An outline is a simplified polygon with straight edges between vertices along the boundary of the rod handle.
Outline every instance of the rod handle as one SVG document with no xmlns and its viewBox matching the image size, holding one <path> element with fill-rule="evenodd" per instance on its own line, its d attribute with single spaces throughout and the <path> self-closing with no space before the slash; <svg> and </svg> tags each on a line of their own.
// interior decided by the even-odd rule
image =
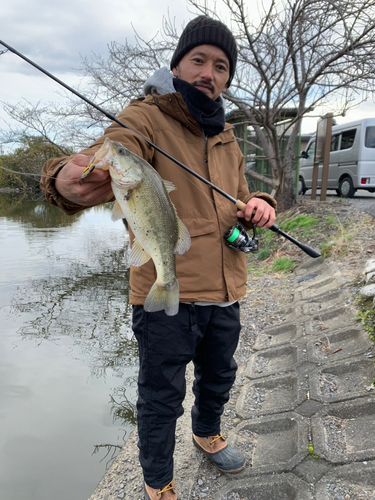
<svg viewBox="0 0 375 500">
<path fill-rule="evenodd" d="M 246 208 L 246 204 L 240 200 L 237 199 L 236 204 L 237 208 L 242 211 L 245 212 Z"/>
<path fill-rule="evenodd" d="M 301 243 L 291 236 L 280 229 L 277 225 L 273 224 L 269 229 L 274 232 L 284 237 L 296 245 L 307 254 L 311 257 L 313 258 L 317 258 L 321 256 L 321 254 L 312 248 L 307 245 Z"/>
</svg>

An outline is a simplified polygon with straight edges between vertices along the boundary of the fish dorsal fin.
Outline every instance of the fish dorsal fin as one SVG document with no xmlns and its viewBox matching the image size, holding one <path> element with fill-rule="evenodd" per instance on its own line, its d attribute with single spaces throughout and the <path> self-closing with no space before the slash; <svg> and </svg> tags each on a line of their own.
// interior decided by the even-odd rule
<svg viewBox="0 0 375 500">
<path fill-rule="evenodd" d="M 176 188 L 174 184 L 172 182 L 162 179 L 162 181 L 168 193 L 170 193 L 172 191 L 176 190 Z"/>
<path fill-rule="evenodd" d="M 183 254 L 190 248 L 191 240 L 190 235 L 186 227 L 181 220 L 177 217 L 178 231 L 178 239 L 175 248 L 175 253 L 179 254 L 179 255 Z"/>
<path fill-rule="evenodd" d="M 116 222 L 117 220 L 126 218 L 121 207 L 117 200 L 113 208 L 111 217 L 112 221 Z"/>
<path fill-rule="evenodd" d="M 134 239 L 132 247 L 130 253 L 130 264 L 134 266 L 139 267 L 146 263 L 151 258 L 149 254 L 144 250 L 140 244 L 137 239 Z"/>
</svg>

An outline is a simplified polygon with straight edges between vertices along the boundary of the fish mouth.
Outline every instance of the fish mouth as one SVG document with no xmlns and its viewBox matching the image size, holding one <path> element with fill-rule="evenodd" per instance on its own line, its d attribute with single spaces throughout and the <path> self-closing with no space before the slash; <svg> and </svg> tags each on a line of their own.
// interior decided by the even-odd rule
<svg viewBox="0 0 375 500">
<path fill-rule="evenodd" d="M 109 169 L 110 165 L 110 160 L 112 156 L 111 146 L 111 142 L 107 137 L 104 142 L 102 147 L 97 151 L 91 161 L 84 170 L 82 174 L 81 178 L 85 178 L 97 167 L 105 170 Z"/>
</svg>

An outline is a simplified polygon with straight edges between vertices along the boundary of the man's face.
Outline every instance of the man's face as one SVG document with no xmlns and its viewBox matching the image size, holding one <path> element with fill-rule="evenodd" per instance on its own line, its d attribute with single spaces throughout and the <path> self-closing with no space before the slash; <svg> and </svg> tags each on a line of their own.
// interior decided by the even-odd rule
<svg viewBox="0 0 375 500">
<path fill-rule="evenodd" d="M 174 76 L 188 82 L 203 92 L 212 99 L 216 100 L 222 92 L 226 91 L 230 73 L 230 67 L 229 60 L 224 51 L 218 47 L 211 45 L 199 45 L 188 52 L 172 70 Z"/>
</svg>

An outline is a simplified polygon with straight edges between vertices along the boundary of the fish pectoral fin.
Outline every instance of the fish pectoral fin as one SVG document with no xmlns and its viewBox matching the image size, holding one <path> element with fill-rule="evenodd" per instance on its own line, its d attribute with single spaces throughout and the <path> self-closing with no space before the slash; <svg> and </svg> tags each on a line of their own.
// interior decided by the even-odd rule
<svg viewBox="0 0 375 500">
<path fill-rule="evenodd" d="M 186 227 L 181 220 L 177 217 L 178 233 L 178 239 L 175 247 L 175 251 L 174 252 L 180 255 L 184 254 L 190 247 L 191 241 L 190 235 L 187 228 Z"/>
<path fill-rule="evenodd" d="M 130 252 L 130 256 L 129 260 L 131 265 L 138 267 L 142 266 L 144 264 L 149 261 L 151 257 L 150 256 L 143 248 L 138 241 L 139 240 L 134 239 L 133 244 Z"/>
<path fill-rule="evenodd" d="M 117 200 L 113 208 L 111 217 L 112 221 L 116 222 L 117 220 L 126 218 L 121 207 Z"/>
<path fill-rule="evenodd" d="M 162 179 L 162 181 L 168 193 L 170 193 L 172 191 L 176 190 L 176 188 L 174 184 L 172 182 Z"/>
</svg>

